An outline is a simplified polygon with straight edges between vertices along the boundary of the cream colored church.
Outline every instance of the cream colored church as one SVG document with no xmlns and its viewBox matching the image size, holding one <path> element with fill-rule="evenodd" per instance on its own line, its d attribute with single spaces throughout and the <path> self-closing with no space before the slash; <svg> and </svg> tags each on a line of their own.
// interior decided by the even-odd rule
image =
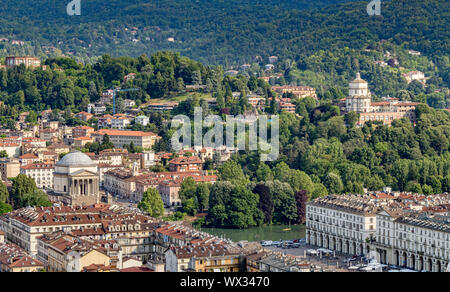
<svg viewBox="0 0 450 292">
<path fill-rule="evenodd" d="M 97 165 L 85 154 L 77 150 L 66 155 L 56 163 L 54 174 L 54 187 L 53 191 L 49 192 L 49 199 L 56 202 L 60 202 L 65 204 L 74 206 L 89 205 L 95 204 L 99 202 L 99 178 Z"/>
<path fill-rule="evenodd" d="M 349 94 L 347 98 L 343 100 L 340 106 L 342 113 L 355 112 L 359 114 L 359 119 L 356 125 L 358 126 L 362 126 L 369 121 L 376 121 L 381 122 L 385 125 L 390 125 L 395 120 L 407 118 L 414 124 L 416 119 L 415 110 L 418 103 L 407 101 L 401 101 L 397 98 L 384 98 L 380 101 L 376 102 L 372 101 L 372 95 L 369 89 L 368 82 L 362 79 L 360 73 L 357 73 L 356 78 L 349 83 Z"/>
</svg>

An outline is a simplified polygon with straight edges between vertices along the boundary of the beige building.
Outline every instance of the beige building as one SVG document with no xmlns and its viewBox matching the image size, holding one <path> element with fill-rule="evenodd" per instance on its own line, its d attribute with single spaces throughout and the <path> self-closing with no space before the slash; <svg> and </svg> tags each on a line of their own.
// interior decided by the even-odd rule
<svg viewBox="0 0 450 292">
<path fill-rule="evenodd" d="M 95 129 L 91 127 L 87 126 L 80 126 L 72 129 L 72 133 L 74 140 L 75 138 L 84 137 L 90 137 L 93 132 L 94 134 L 95 130 Z"/>
<path fill-rule="evenodd" d="M 81 239 L 71 235 L 64 235 L 62 236 L 57 236 L 56 239 L 51 238 L 49 239 L 45 236 L 38 239 L 39 252 L 38 255 L 45 255 L 46 270 L 50 272 L 82 272 L 87 266 L 96 265 L 111 266 L 111 259 L 107 254 L 107 250 L 93 242 Z"/>
<path fill-rule="evenodd" d="M 133 142 L 135 146 L 144 148 L 145 149 L 151 149 L 158 139 L 162 138 L 151 132 L 132 131 L 112 130 L 103 129 L 93 133 L 92 136 L 97 142 L 102 143 L 105 135 L 108 135 L 115 148 L 123 148 L 124 145 L 128 145 Z"/>
<path fill-rule="evenodd" d="M 165 254 L 166 264 L 166 272 L 239 272 L 241 267 L 241 257 L 238 249 L 231 249 L 227 246 L 223 244 L 215 244 L 201 243 L 197 245 L 187 246 L 178 246 L 170 248 Z"/>
<path fill-rule="evenodd" d="M 21 65 L 22 64 L 26 66 L 27 67 L 39 67 L 41 64 L 40 60 L 38 58 L 29 56 L 21 57 L 17 57 L 13 56 L 15 57 L 6 57 L 5 61 L 5 65 L 8 67 L 12 67 Z"/>
<path fill-rule="evenodd" d="M 380 102 L 372 102 L 371 95 L 367 82 L 361 78 L 360 74 L 358 73 L 355 80 L 349 83 L 349 95 L 345 100 L 345 107 L 343 110 L 346 112 L 355 112 L 359 113 L 359 120 L 357 123 L 358 126 L 362 126 L 369 121 L 379 121 L 386 125 L 390 125 L 395 120 L 406 118 L 410 119 L 413 122 L 415 122 L 415 108 L 420 103 L 404 102 L 400 102 L 398 99 L 388 98 Z"/>
<path fill-rule="evenodd" d="M 1 179 L 5 180 L 9 178 L 13 178 L 19 175 L 20 173 L 20 162 L 16 159 L 7 158 L 0 161 L 0 165 Z"/>
<path fill-rule="evenodd" d="M 74 141 L 73 146 L 77 148 L 83 148 L 86 144 L 95 142 L 94 141 L 93 138 L 89 137 L 77 137 L 79 138 L 75 138 Z"/>
<path fill-rule="evenodd" d="M 60 132 L 58 129 L 46 128 L 40 130 L 40 138 L 48 142 L 50 142 L 54 140 L 55 139 L 59 139 L 60 137 Z"/>
<path fill-rule="evenodd" d="M 0 142 L 0 151 L 5 151 L 8 157 L 12 158 L 13 157 L 19 157 L 21 153 L 21 142 L 11 141 L 5 141 L 5 139 L 1 139 Z"/>
<path fill-rule="evenodd" d="M 298 98 L 303 98 L 308 97 L 317 98 L 317 94 L 315 89 L 311 87 L 307 86 L 293 86 L 287 85 L 285 86 L 273 86 L 272 89 L 276 92 L 280 94 L 288 93 L 292 93 L 294 95 Z"/>
</svg>

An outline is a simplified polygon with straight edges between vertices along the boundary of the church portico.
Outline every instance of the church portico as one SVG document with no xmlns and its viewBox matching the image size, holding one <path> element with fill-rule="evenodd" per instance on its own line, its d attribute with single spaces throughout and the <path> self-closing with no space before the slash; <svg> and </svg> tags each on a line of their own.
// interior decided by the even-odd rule
<svg viewBox="0 0 450 292">
<path fill-rule="evenodd" d="M 55 200 L 62 202 L 69 205 L 91 205 L 99 202 L 99 177 L 97 167 L 97 165 L 86 155 L 78 151 L 70 153 L 65 156 L 55 165 L 54 186 L 53 194 L 50 196 Z"/>
</svg>

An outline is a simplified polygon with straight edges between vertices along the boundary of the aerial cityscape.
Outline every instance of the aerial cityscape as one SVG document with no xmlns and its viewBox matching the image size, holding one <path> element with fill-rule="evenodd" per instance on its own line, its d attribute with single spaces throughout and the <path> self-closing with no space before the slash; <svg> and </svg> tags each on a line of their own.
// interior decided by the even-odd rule
<svg viewBox="0 0 450 292">
<path fill-rule="evenodd" d="M 270 0 L 264 1 L 174 0 L 58 1 L 43 5 L 43 1 L 5 0 L 0 9 L 0 208 L 0 272 L 139 272 L 184 273 L 189 276 L 173 282 L 180 287 L 271 287 L 271 273 L 304 272 L 450 272 L 450 62 L 449 1 L 441 0 L 354 1 L 350 0 Z M 246 277 L 216 278 L 219 272 Z"/>
</svg>

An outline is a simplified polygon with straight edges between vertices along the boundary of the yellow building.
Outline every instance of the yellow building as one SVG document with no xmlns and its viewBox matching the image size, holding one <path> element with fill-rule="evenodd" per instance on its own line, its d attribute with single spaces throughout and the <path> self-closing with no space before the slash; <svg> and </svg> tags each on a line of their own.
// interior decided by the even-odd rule
<svg viewBox="0 0 450 292">
<path fill-rule="evenodd" d="M 111 260 L 104 248 L 89 241 L 80 239 L 72 235 L 60 235 L 62 236 L 51 239 L 44 237 L 39 238 L 40 245 L 45 245 L 47 249 L 47 253 L 45 257 L 47 260 L 46 264 L 48 272 L 80 272 L 93 265 L 111 266 Z"/>
<path fill-rule="evenodd" d="M 240 272 L 240 255 L 220 255 L 218 256 L 209 257 L 207 256 L 198 258 L 194 257 L 192 260 L 194 261 L 194 268 L 195 272 Z"/>
<path fill-rule="evenodd" d="M 259 261 L 265 257 L 268 253 L 264 251 L 261 251 L 247 256 L 246 259 L 246 272 L 260 272 L 260 270 Z"/>
<path fill-rule="evenodd" d="M 230 247 L 224 244 L 213 244 L 201 243 L 201 244 L 190 246 L 173 247 L 166 252 L 166 271 L 169 272 L 195 271 L 196 272 L 239 272 L 241 269 L 241 258 L 239 250 Z"/>
</svg>

